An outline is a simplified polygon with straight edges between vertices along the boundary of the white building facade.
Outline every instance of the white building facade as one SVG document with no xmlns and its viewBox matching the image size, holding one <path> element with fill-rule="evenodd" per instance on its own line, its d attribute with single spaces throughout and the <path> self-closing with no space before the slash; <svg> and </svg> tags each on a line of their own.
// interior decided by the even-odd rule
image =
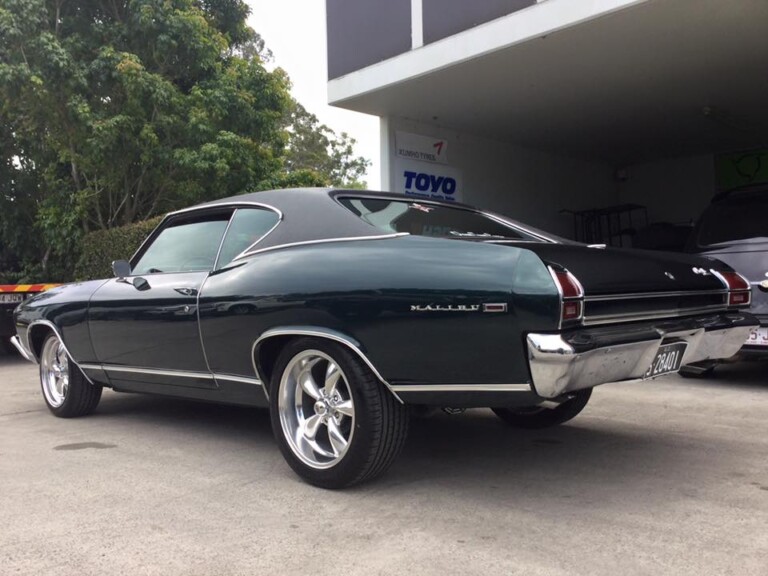
<svg viewBox="0 0 768 576">
<path fill-rule="evenodd" d="M 631 204 L 646 207 L 649 222 L 681 223 L 696 217 L 717 190 L 768 179 L 768 4 L 762 0 L 349 0 L 326 0 L 328 44 L 329 101 L 333 105 L 381 117 L 382 189 L 470 203 L 497 211 L 565 236 L 578 235 L 571 212 Z"/>
</svg>

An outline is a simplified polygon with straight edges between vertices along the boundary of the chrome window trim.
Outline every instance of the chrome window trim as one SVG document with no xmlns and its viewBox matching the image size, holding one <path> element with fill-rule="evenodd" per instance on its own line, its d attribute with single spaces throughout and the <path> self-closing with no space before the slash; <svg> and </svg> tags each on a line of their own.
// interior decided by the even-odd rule
<svg viewBox="0 0 768 576">
<path fill-rule="evenodd" d="M 158 225 L 144 240 L 139 247 L 130 258 L 128 262 L 132 262 L 137 255 L 142 251 L 150 238 L 173 217 L 182 214 L 191 213 L 197 211 L 203 212 L 211 209 L 234 207 L 236 212 L 237 207 L 257 207 L 267 209 L 275 212 L 278 216 L 278 222 L 263 236 L 256 241 L 252 246 L 266 238 L 283 220 L 284 216 L 282 211 L 275 207 L 267 204 L 256 202 L 242 201 L 240 202 L 227 202 L 216 204 L 209 204 L 202 206 L 195 206 L 168 213 L 164 217 Z"/>
<path fill-rule="evenodd" d="M 222 249 L 228 233 L 231 227 L 233 220 L 239 209 L 240 208 L 236 208 L 231 214 L 226 226 L 218 247 L 215 259 L 211 271 L 216 271 L 218 268 L 218 264 Z"/>
<path fill-rule="evenodd" d="M 557 243 L 555 240 L 529 230 L 525 227 L 517 224 L 513 224 L 501 217 L 496 215 L 470 206 L 462 205 L 455 205 L 450 203 L 415 197 L 404 196 L 401 198 L 394 198 L 390 196 L 373 194 L 337 193 L 330 194 L 331 196 L 338 204 L 351 213 L 348 208 L 337 201 L 341 198 L 369 198 L 399 202 L 413 202 L 421 204 L 429 204 L 437 206 L 467 211 L 484 216 L 514 230 L 520 231 L 539 240 L 548 243 Z M 524 238 L 519 241 L 525 241 Z"/>
<path fill-rule="evenodd" d="M 296 335 L 297 336 L 309 336 L 323 338 L 333 340 L 346 346 L 358 355 L 378 379 L 393 395 L 402 405 L 403 403 L 392 386 L 380 373 L 359 347 L 359 343 L 350 337 L 335 331 L 309 327 L 305 328 L 301 327 L 285 327 L 283 328 L 276 328 L 268 330 L 256 339 L 251 349 L 252 364 L 257 377 L 261 382 L 265 382 L 260 373 L 256 361 L 256 351 L 258 346 L 264 341 L 272 337 Z M 263 387 L 266 396 L 269 398 L 268 391 L 268 385 Z"/>
<path fill-rule="evenodd" d="M 371 236 L 341 237 L 310 240 L 281 244 L 260 249 L 241 254 L 233 262 L 245 257 L 270 251 L 299 246 L 328 243 L 337 242 L 360 241 L 371 240 L 389 239 L 399 237 L 408 236 L 411 234 L 402 232 L 404 233 L 397 233 Z"/>
<path fill-rule="evenodd" d="M 43 325 L 51 329 L 56 335 L 70 360 L 80 369 L 86 379 L 91 385 L 95 385 L 91 379 L 83 370 L 83 366 L 75 360 L 73 356 L 68 349 L 61 333 L 57 326 L 50 321 L 46 320 L 35 320 L 28 325 L 26 331 L 26 339 L 27 349 L 32 357 L 34 358 L 35 363 L 39 363 L 39 360 L 35 354 L 30 341 L 31 332 L 33 327 L 39 325 Z"/>
<path fill-rule="evenodd" d="M 532 391 L 530 383 L 522 383 L 520 384 L 466 384 L 444 385 L 393 385 L 392 390 L 396 392 L 500 392 L 528 392 Z"/>
</svg>

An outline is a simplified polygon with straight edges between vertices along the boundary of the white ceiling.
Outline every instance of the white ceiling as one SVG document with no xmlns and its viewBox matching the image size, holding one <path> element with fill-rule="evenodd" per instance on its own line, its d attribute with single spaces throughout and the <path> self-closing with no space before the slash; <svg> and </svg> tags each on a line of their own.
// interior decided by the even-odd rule
<svg viewBox="0 0 768 576">
<path fill-rule="evenodd" d="M 678 155 L 768 147 L 768 0 L 652 0 L 576 26 L 351 99 L 337 105 L 381 116 L 394 115 L 437 124 L 531 147 L 605 160 L 618 166 Z"/>
</svg>

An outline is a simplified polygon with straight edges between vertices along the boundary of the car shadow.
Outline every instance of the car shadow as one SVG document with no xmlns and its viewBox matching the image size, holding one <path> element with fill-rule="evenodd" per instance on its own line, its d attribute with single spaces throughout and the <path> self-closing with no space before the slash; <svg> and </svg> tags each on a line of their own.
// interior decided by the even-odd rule
<svg viewBox="0 0 768 576">
<path fill-rule="evenodd" d="M 404 449 L 389 473 L 374 482 L 354 488 L 353 493 L 386 490 L 396 492 L 406 485 L 449 483 L 468 490 L 486 486 L 489 490 L 504 489 L 514 485 L 516 490 L 527 490 L 548 483 L 561 487 L 567 477 L 572 488 L 601 482 L 627 486 L 643 483 L 641 477 L 650 469 L 666 469 L 685 466 L 685 454 L 690 445 L 668 439 L 660 443 L 652 430 L 635 428 L 616 422 L 582 416 L 567 425 L 541 431 L 512 429 L 494 416 L 490 410 L 476 409 L 457 415 L 448 415 L 441 412 L 429 417 L 412 417 L 409 437 Z M 214 435 L 236 450 L 261 449 L 279 451 L 273 438 L 267 410 L 140 395 L 108 393 L 92 418 L 125 420 L 137 425 L 170 426 L 185 437 L 196 434 Z M 283 469 L 288 480 L 299 482 L 286 465 Z"/>
<path fill-rule="evenodd" d="M 760 360 L 762 361 L 744 361 L 719 365 L 711 375 L 699 378 L 684 378 L 680 376 L 675 376 L 681 380 L 686 380 L 712 386 L 723 386 L 731 388 L 740 387 L 747 388 L 753 390 L 762 388 L 768 391 L 768 361 Z"/>
</svg>

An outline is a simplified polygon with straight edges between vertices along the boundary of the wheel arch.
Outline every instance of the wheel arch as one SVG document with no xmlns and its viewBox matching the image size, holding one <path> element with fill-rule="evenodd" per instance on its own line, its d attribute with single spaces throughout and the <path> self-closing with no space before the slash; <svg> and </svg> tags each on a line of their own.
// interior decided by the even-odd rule
<svg viewBox="0 0 768 576">
<path fill-rule="evenodd" d="M 276 359 L 280 352 L 287 343 L 295 338 L 302 337 L 315 337 L 335 341 L 345 346 L 357 355 L 394 397 L 398 402 L 403 403 L 388 381 L 380 373 L 364 352 L 360 343 L 354 338 L 335 330 L 321 327 L 307 326 L 288 326 L 274 328 L 266 331 L 255 341 L 252 347 L 252 363 L 257 377 L 262 382 L 265 393 L 269 395 L 269 384 Z"/>
<path fill-rule="evenodd" d="M 94 383 L 81 367 L 79 363 L 73 356 L 69 350 L 59 328 L 52 322 L 48 320 L 36 320 L 28 325 L 26 335 L 27 347 L 35 361 L 39 365 L 43 344 L 49 334 L 55 334 L 61 343 L 68 357 L 77 367 L 89 384 L 94 385 Z"/>
</svg>

